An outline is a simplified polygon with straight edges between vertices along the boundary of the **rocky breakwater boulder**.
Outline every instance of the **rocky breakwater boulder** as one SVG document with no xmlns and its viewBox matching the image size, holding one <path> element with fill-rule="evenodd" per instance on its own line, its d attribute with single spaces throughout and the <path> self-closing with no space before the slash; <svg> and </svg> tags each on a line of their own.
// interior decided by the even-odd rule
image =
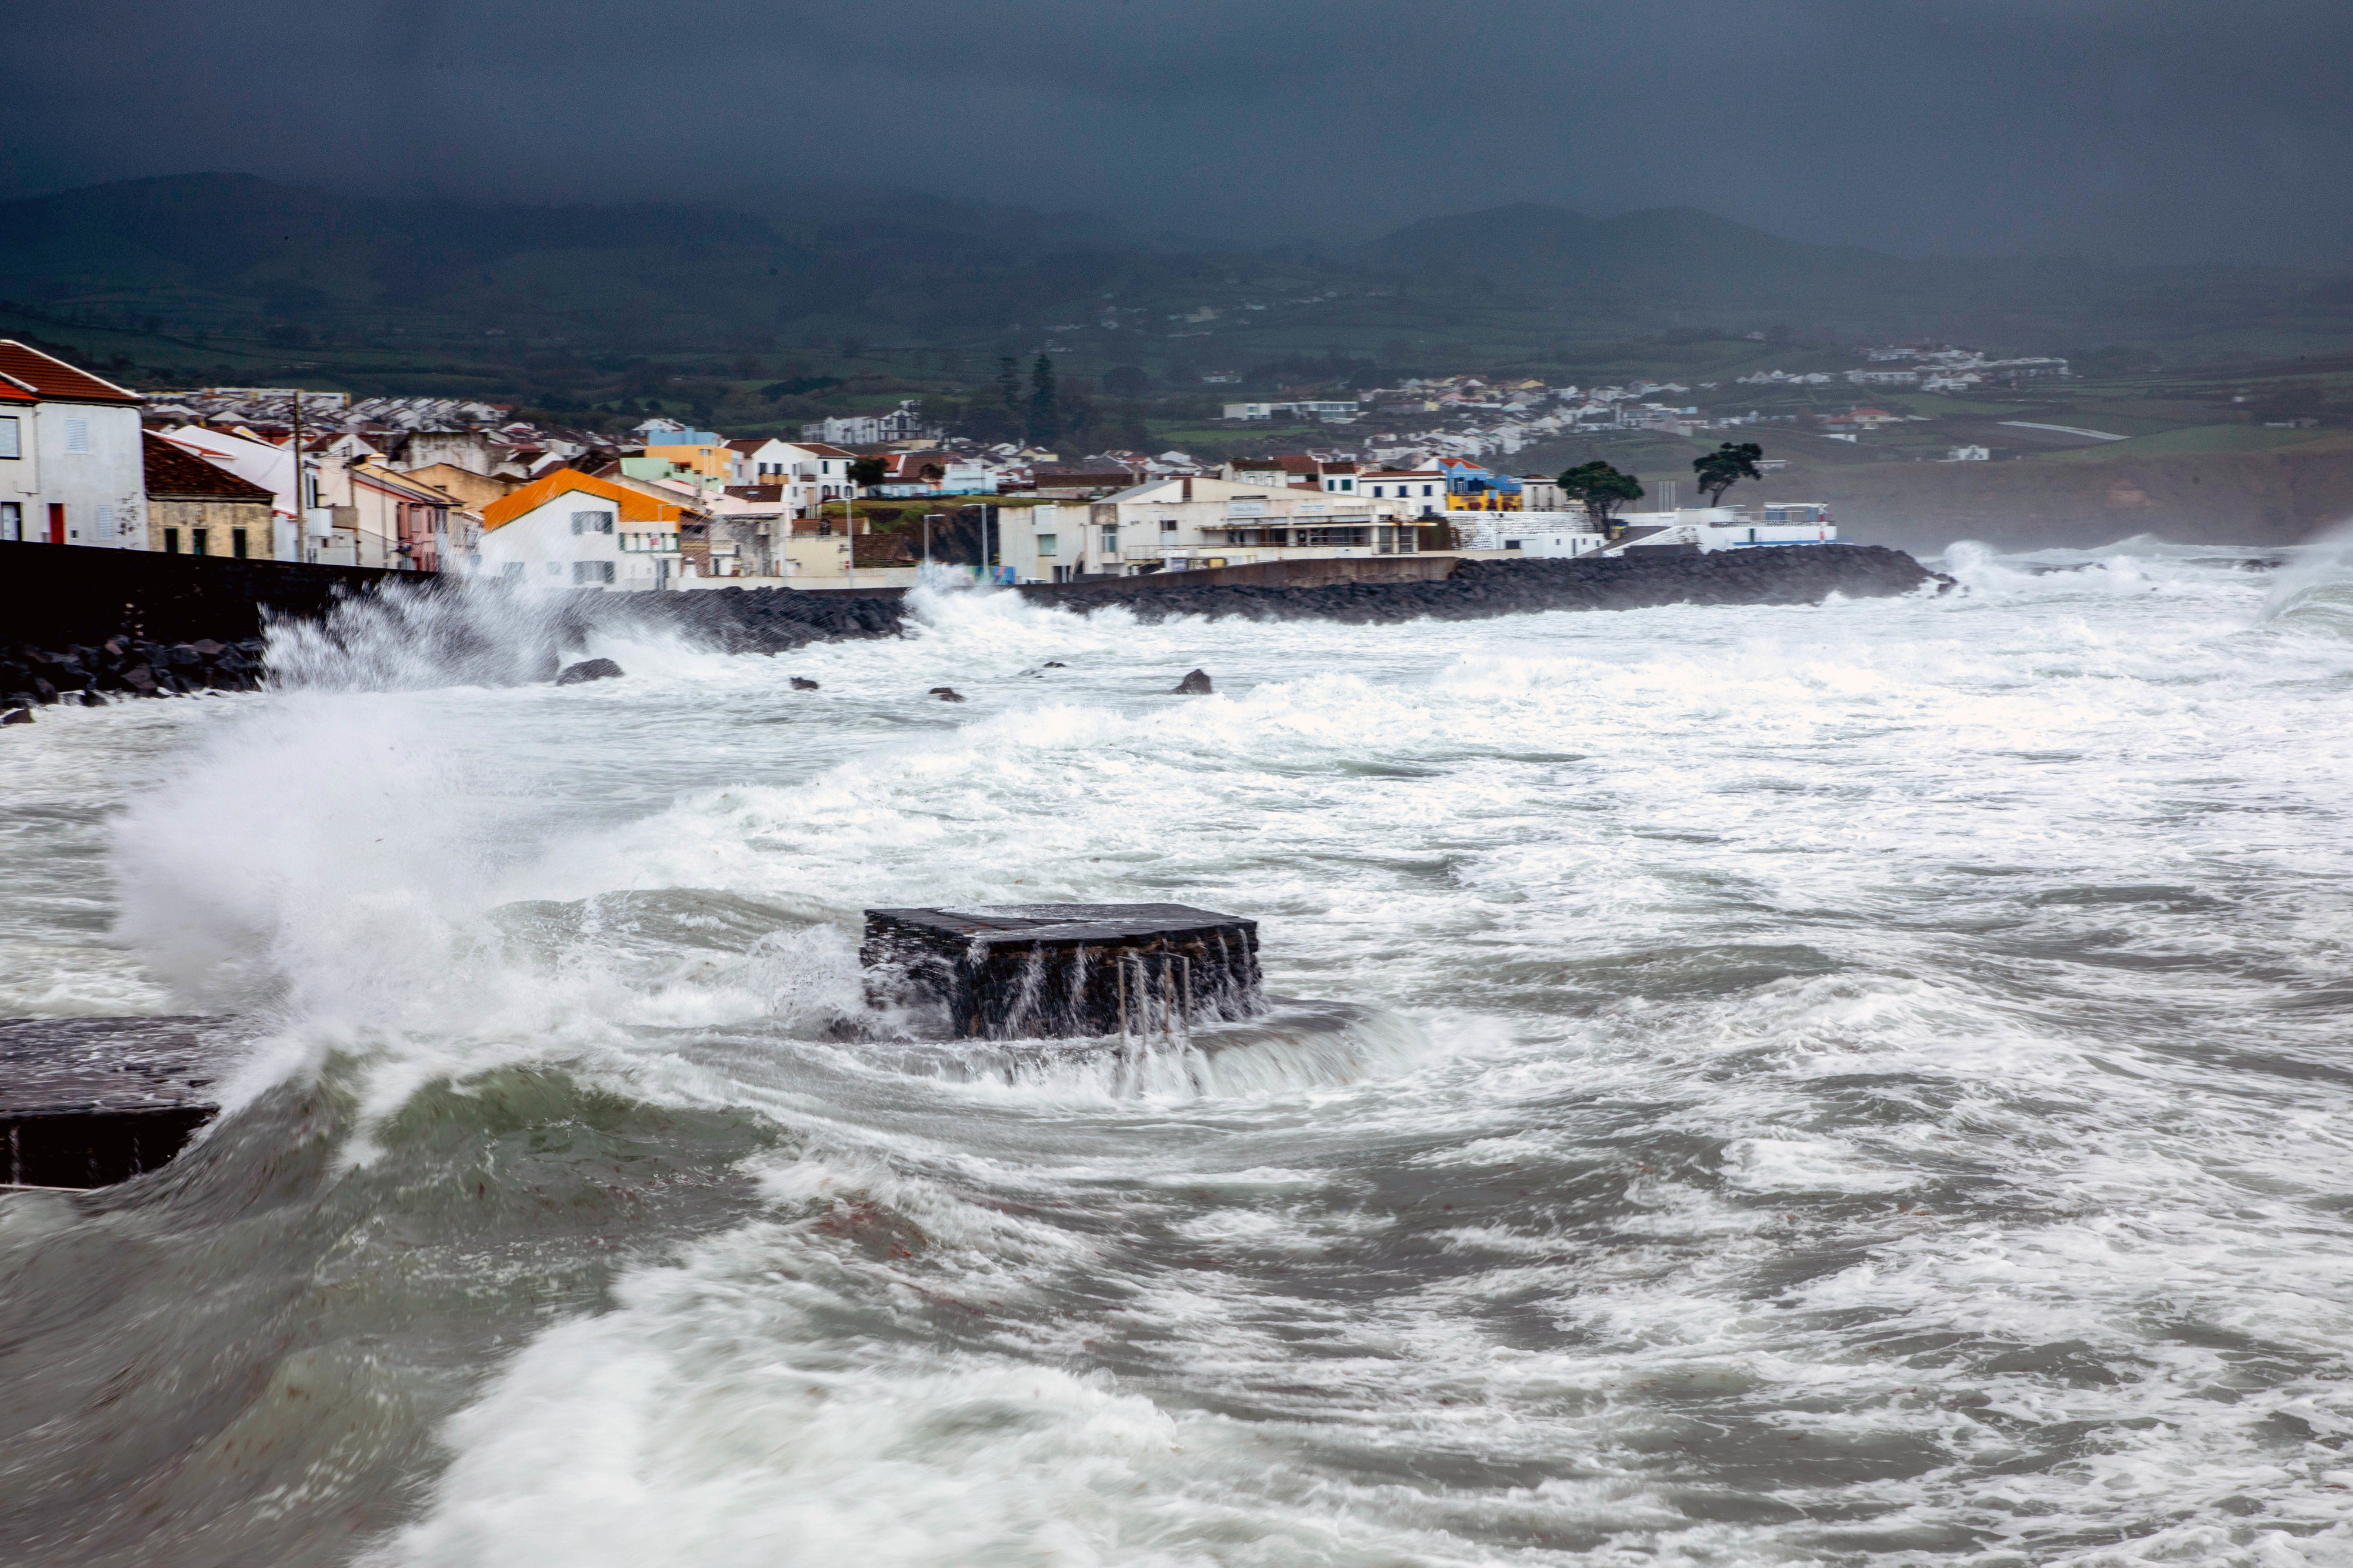
<svg viewBox="0 0 2353 1568">
<path fill-rule="evenodd" d="M 258 638 L 228 643 L 205 639 L 164 645 L 120 636 L 98 644 L 44 648 L 20 644 L 0 650 L 0 710 L 23 710 L 66 701 L 97 706 L 110 700 L 190 695 L 207 690 L 239 691 L 259 689 L 264 676 L 264 645 Z"/>
<path fill-rule="evenodd" d="M 1120 604 L 1145 620 L 1180 615 L 1237 616 L 1261 619 L 1316 618 L 1352 623 L 1394 623 L 1421 618 L 1472 619 L 1560 610 L 1622 610 L 1673 605 L 1812 605 L 1834 595 L 1885 598 L 1952 583 L 1901 552 L 1875 546 L 1807 545 L 1753 548 L 1708 553 L 1589 557 L 1575 560 L 1463 560 L 1449 577 L 1427 581 L 1355 583 L 1301 588 L 1230 584 L 1126 592 L 1103 602 Z M 1087 607 L 1073 595 L 1070 607 Z"/>
<path fill-rule="evenodd" d="M 725 588 L 664 593 L 594 595 L 575 611 L 588 625 L 604 629 L 627 625 L 679 631 L 705 645 L 737 653 L 778 653 L 815 643 L 900 636 L 904 625 L 903 592 Z"/>
</svg>

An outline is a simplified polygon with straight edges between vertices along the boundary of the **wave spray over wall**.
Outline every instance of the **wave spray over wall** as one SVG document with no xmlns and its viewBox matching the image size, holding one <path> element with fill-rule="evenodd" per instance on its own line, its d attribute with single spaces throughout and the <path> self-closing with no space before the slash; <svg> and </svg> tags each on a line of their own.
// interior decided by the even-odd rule
<svg viewBox="0 0 2353 1568">
<path fill-rule="evenodd" d="M 1077 616 L 993 594 L 919 594 L 908 637 L 729 656 L 681 637 L 594 632 L 563 657 L 612 657 L 628 677 L 570 689 L 533 682 L 546 627 L 459 599 L 280 643 L 271 693 L 47 715 L 0 756 L 19 821 L 0 868 L 0 982 L 16 1013 L 203 1011 L 237 1019 L 227 1115 L 173 1167 L 100 1194 L 0 1199 L 0 1321 L 9 1323 L 0 1536 L 26 1563 L 672 1564 L 2334 1562 L 2347 1556 L 2353 1408 L 2346 947 L 2353 637 L 2232 552 L 2127 546 L 2031 558 L 1955 549 L 1952 594 L 1810 606 L 1683 607 L 1381 626 Z M 946 1041 L 870 1003 L 854 952 L 865 907 L 1180 901 L 1257 919 L 1272 1006 L 1131 1069 L 1083 1042 Z M 1168 694 L 1197 666 L 1216 695 Z"/>
</svg>

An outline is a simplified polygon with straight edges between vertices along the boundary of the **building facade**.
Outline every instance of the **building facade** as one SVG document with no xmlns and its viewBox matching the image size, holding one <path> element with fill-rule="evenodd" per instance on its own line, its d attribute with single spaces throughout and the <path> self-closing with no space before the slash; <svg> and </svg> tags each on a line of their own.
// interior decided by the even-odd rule
<svg viewBox="0 0 2353 1568">
<path fill-rule="evenodd" d="M 157 435 L 142 435 L 147 532 L 142 547 L 159 552 L 252 558 L 269 558 L 274 536 L 275 510 L 273 493 Z"/>
<path fill-rule="evenodd" d="M 1171 477 L 1119 490 L 1092 502 L 997 509 L 996 558 L 1021 582 L 1060 582 L 1089 575 L 1119 575 L 1303 559 L 1419 553 L 1423 500 L 1418 497 L 1366 495 L 1297 486 L 1253 485 L 1208 477 Z"/>
<path fill-rule="evenodd" d="M 0 339 L 0 540 L 111 548 L 145 549 L 148 533 L 139 395 L 22 343 Z"/>
<path fill-rule="evenodd" d="M 561 591 L 581 588 L 650 591 L 674 587 L 683 579 L 682 531 L 689 522 L 702 526 L 702 515 L 682 502 L 665 501 L 608 481 L 565 468 L 536 481 L 483 508 L 481 535 L 474 557 L 478 573 L 530 589 Z"/>
</svg>

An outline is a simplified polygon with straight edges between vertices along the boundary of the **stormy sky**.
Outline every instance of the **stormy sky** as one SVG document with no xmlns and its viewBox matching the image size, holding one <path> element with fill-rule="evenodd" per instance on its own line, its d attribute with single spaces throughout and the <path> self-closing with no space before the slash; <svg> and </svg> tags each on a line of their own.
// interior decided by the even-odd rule
<svg viewBox="0 0 2353 1568">
<path fill-rule="evenodd" d="M 888 5 L 757 0 L 518 3 L 514 0 L 14 0 L 0 69 L 0 195 L 204 168 L 353 191 L 528 202 L 670 198 L 769 203 L 785 189 L 847 181 L 1117 216 L 1145 232 L 1351 244 L 1418 218 L 1526 200 L 1595 213 L 1689 204 L 1796 237 L 1924 254 L 2079 254 L 2116 260 L 2268 259 L 2339 266 L 2353 258 L 2353 115 L 2343 71 L 2353 56 L 2353 6 L 2337 0 L 902 0 Z"/>
</svg>

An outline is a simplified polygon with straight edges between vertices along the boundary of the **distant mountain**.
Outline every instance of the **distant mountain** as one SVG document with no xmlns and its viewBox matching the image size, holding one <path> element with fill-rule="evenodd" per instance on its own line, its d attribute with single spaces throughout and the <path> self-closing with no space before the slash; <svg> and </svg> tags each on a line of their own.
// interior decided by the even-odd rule
<svg viewBox="0 0 2353 1568">
<path fill-rule="evenodd" d="M 1411 224 L 1363 247 L 1357 257 L 1370 266 L 1440 281 L 1481 277 L 1520 290 L 1598 292 L 1609 296 L 1797 302 L 1836 294 L 1858 285 L 1878 291 L 1903 289 L 1920 281 L 1920 266 L 1863 248 L 1819 246 L 1790 240 L 1690 207 L 1651 208 L 1601 220 L 1547 205 L 1521 204 Z"/>
<path fill-rule="evenodd" d="M 832 329 L 861 325 L 927 332 L 1036 312 L 1115 273 L 1130 251 L 1092 242 L 1084 221 L 872 192 L 808 200 L 785 193 L 776 216 L 709 205 L 497 206 L 358 199 L 235 174 L 199 174 L 119 183 L 0 204 L 0 298 L 147 311 L 202 331 L 258 316 L 323 327 L 379 330 L 392 316 L 422 315 L 427 326 L 670 344 L 735 341 L 814 318 Z"/>
<path fill-rule="evenodd" d="M 0 203 L 0 304 L 16 300 L 34 321 L 147 337 L 161 363 L 185 363 L 238 344 L 245 358 L 487 364 L 512 379 L 568 354 L 613 359 L 785 352 L 851 361 L 876 346 L 1029 353 L 1049 340 L 1079 367 L 1140 363 L 1189 384 L 1199 367 L 1289 363 L 1303 352 L 1439 367 L 1574 359 L 1578 342 L 1612 345 L 1678 328 L 1751 331 L 1783 322 L 1816 338 L 1926 335 L 2053 352 L 2098 344 L 2172 342 L 2200 354 L 2261 341 L 2264 353 L 2348 327 L 2353 295 L 2308 275 L 2253 268 L 2129 268 L 2060 261 L 1910 259 L 1787 238 L 1683 206 L 1600 218 L 1533 203 L 1419 221 L 1337 257 L 1289 247 L 1260 252 L 1135 243 L 1101 219 L 862 187 L 752 194 L 737 205 L 508 205 L 364 199 L 234 174 L 191 174 Z"/>
</svg>

